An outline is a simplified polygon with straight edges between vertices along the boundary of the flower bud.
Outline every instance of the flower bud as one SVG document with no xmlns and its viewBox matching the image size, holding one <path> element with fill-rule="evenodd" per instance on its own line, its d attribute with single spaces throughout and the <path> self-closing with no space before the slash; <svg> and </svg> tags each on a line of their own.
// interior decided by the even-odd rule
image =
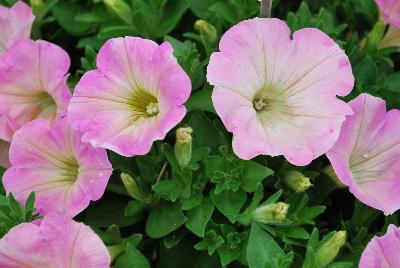
<svg viewBox="0 0 400 268">
<path fill-rule="evenodd" d="M 332 262 L 339 252 L 339 251 L 346 241 L 346 231 L 339 231 L 334 233 L 332 237 L 331 237 L 322 244 L 315 252 L 314 267 L 319 268 L 325 267 Z"/>
<path fill-rule="evenodd" d="M 29 3 L 32 9 L 33 14 L 36 16 L 41 16 L 43 11 L 44 11 L 45 7 L 43 0 L 30 0 Z"/>
<path fill-rule="evenodd" d="M 134 199 L 143 200 L 144 195 L 142 191 L 137 183 L 128 173 L 122 172 L 120 175 L 122 181 L 128 194 Z"/>
<path fill-rule="evenodd" d="M 289 205 L 285 203 L 281 202 L 271 204 L 263 205 L 257 208 L 252 212 L 251 211 L 251 216 L 252 220 L 262 223 L 269 224 L 273 224 L 282 222 L 286 217 L 288 211 Z"/>
<path fill-rule="evenodd" d="M 343 184 L 337 176 L 332 166 L 333 165 L 327 165 L 323 170 L 324 173 L 336 183 L 337 187 L 342 188 L 348 187 L 344 184 Z"/>
<path fill-rule="evenodd" d="M 206 21 L 204 20 L 197 20 L 194 25 L 195 30 L 201 34 L 202 36 L 206 37 L 208 42 L 212 43 L 217 41 L 217 31 L 215 27 Z"/>
<path fill-rule="evenodd" d="M 284 172 L 283 179 L 284 183 L 291 189 L 296 192 L 302 192 L 306 190 L 312 186 L 313 185 L 310 181 L 310 178 L 309 178 L 305 176 L 301 173 L 297 171 L 289 171 L 285 173 Z"/>
<path fill-rule="evenodd" d="M 176 133 L 175 154 L 178 161 L 181 167 L 186 167 L 189 163 L 191 159 L 192 151 L 192 138 L 191 133 L 192 135 L 193 129 L 190 127 L 182 127 L 178 129 L 177 129 Z"/>
<path fill-rule="evenodd" d="M 123 0 L 103 0 L 103 1 L 107 7 L 119 17 L 123 20 L 129 24 L 131 24 L 133 18 L 131 9 L 127 3 Z"/>
</svg>

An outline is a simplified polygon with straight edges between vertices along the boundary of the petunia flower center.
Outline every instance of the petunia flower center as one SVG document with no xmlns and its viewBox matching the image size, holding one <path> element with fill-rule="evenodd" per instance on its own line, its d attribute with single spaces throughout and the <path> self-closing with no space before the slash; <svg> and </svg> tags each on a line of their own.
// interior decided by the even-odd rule
<svg viewBox="0 0 400 268">
<path fill-rule="evenodd" d="M 39 118 L 47 119 L 51 121 L 55 119 L 57 112 L 57 105 L 55 101 L 52 96 L 51 96 L 46 92 L 42 92 L 34 96 L 34 101 L 36 108 L 32 114 L 31 112 L 32 119 Z"/>
<path fill-rule="evenodd" d="M 263 99 L 255 99 L 253 102 L 253 107 L 254 107 L 256 111 L 260 111 L 266 108 L 267 106 L 267 104 L 265 100 Z"/>
<path fill-rule="evenodd" d="M 159 107 L 157 98 L 150 92 L 149 91 L 142 88 L 136 88 L 133 92 L 131 99 L 129 103 L 130 107 L 136 115 L 142 117 L 147 118 L 156 116 L 159 112 Z"/>
<path fill-rule="evenodd" d="M 158 104 L 159 103 L 155 103 L 151 102 L 147 105 L 146 109 L 147 113 L 149 116 L 153 116 L 157 115 L 159 111 Z"/>
</svg>

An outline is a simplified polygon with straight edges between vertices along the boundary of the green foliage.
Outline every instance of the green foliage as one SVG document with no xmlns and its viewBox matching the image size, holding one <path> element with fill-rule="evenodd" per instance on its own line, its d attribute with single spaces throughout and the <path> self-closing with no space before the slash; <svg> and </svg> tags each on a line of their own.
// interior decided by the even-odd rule
<svg viewBox="0 0 400 268">
<path fill-rule="evenodd" d="M 179 127 L 192 127 L 192 152 L 188 165 L 180 165 L 174 150 L 175 130 L 171 131 L 163 141 L 156 142 L 148 155 L 128 158 L 109 152 L 109 158 L 115 170 L 101 200 L 92 203 L 77 219 L 92 227 L 100 236 L 112 254 L 115 267 L 197 267 L 249 267 L 253 268 L 298 267 L 318 267 L 316 253 L 339 229 L 347 232 L 347 242 L 332 259 L 328 267 L 356 267 L 361 253 L 368 241 L 376 234 L 381 234 L 390 223 L 399 224 L 399 213 L 386 218 L 379 212 L 360 203 L 345 189 L 339 189 L 323 171 L 328 162 L 323 156 L 306 167 L 294 167 L 281 157 L 261 156 L 247 161 L 239 159 L 232 150 L 231 137 L 218 118 L 212 103 L 212 87 L 206 82 L 206 69 L 211 53 L 218 50 L 218 42 L 225 31 L 240 21 L 258 16 L 260 1 L 252 0 L 46 0 L 34 9 L 36 20 L 31 34 L 34 39 L 44 39 L 62 46 L 70 54 L 72 63 L 68 83 L 71 91 L 84 73 L 96 68 L 96 54 L 105 41 L 112 37 L 137 36 L 171 44 L 178 62 L 191 79 L 193 92 L 185 105 L 188 112 Z M 292 32 L 311 27 L 320 29 L 334 39 L 346 52 L 350 59 L 356 81 L 354 91 L 343 99 L 347 101 L 364 92 L 384 98 L 390 108 L 400 108 L 400 86 L 399 51 L 395 48 L 380 49 L 379 44 L 386 28 L 378 23 L 379 12 L 373 0 L 299 0 L 293 1 L 273 0 L 273 16 L 286 21 Z M 11 194 L 7 197 L 1 187 L 0 206 L 0 232 L 2 236 L 17 224 L 35 219 L 33 194 L 22 207 Z M 289 206 L 283 221 L 259 223 L 251 215 L 257 208 L 281 202 Z M 299 172 L 310 179 L 314 186 L 302 192 L 295 192 L 284 183 L 285 172 L 292 170 Z M 200 18 L 215 28 L 216 39 L 210 42 L 194 25 Z M 134 181 L 133 192 L 121 178 L 122 173 L 128 174 Z M 1 4 L 11 6 L 16 0 L 0 0 Z"/>
<path fill-rule="evenodd" d="M 27 222 L 31 222 L 33 220 L 37 219 L 34 207 L 35 195 L 33 191 L 26 200 L 25 205 L 21 205 L 14 197 L 11 192 L 8 196 L 0 196 L 0 236 L 2 237 L 7 234 L 10 229 L 17 225 L 21 223 Z"/>
</svg>

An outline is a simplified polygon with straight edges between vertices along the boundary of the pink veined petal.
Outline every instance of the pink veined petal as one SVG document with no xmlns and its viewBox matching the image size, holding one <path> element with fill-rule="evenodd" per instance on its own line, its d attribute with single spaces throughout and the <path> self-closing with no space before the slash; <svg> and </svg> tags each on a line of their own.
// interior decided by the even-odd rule
<svg viewBox="0 0 400 268">
<path fill-rule="evenodd" d="M 12 140 L 10 151 L 11 168 L 6 171 L 3 177 L 3 182 L 7 193 L 12 192 L 20 202 L 24 203 L 30 193 L 34 191 L 36 195 L 36 207 L 41 215 L 54 211 L 62 212 L 71 217 L 75 216 L 86 208 L 91 200 L 98 200 L 103 194 L 112 170 L 110 162 L 109 163 L 105 149 L 96 149 L 81 141 L 81 135 L 70 128 L 67 119 L 63 117 L 52 126 L 45 120 L 36 120 L 27 124 L 17 131 Z"/>
<path fill-rule="evenodd" d="M 277 19 L 256 19 L 240 22 L 225 33 L 220 42 L 220 51 L 212 54 L 207 71 L 207 78 L 210 84 L 214 85 L 213 98 L 214 107 L 228 131 L 232 132 L 235 152 L 241 158 L 248 159 L 261 154 L 275 155 L 284 155 L 288 161 L 296 165 L 306 165 L 330 149 L 336 141 L 346 115 L 353 114 L 349 106 L 335 96 L 346 96 L 351 90 L 354 83 L 350 62 L 345 54 L 332 39 L 318 29 L 303 29 L 293 33 L 293 39 L 290 38 L 290 30 L 284 22 Z M 257 145 L 250 145 L 257 138 Z"/>
<path fill-rule="evenodd" d="M 350 103 L 355 115 L 348 116 L 342 128 L 339 138 L 327 155 L 338 177 L 360 201 L 370 206 L 383 211 L 386 215 L 391 214 L 400 208 L 400 196 L 397 194 L 400 190 L 400 169 L 398 168 L 400 160 L 400 139 L 397 134 L 400 130 L 399 128 L 400 120 L 400 111 L 396 110 L 386 111 L 386 105 L 384 100 L 366 94 L 362 94 Z"/>
<path fill-rule="evenodd" d="M 385 268 L 400 267 L 400 256 L 398 253 L 400 249 L 400 232 L 399 228 L 391 224 L 389 226 L 386 234 L 380 237 L 374 237 L 369 243 L 362 254 L 359 265 L 360 268 Z"/>
<path fill-rule="evenodd" d="M 64 215 L 59 213 L 51 213 L 45 216 L 40 225 L 41 233 L 42 235 L 50 245 L 54 261 L 54 267 L 58 267 L 99 268 L 106 268 L 110 267 L 111 260 L 106 247 L 98 236 L 87 226 L 82 223 L 75 222 Z"/>
<path fill-rule="evenodd" d="M 97 70 L 91 71 L 85 74 L 78 83 L 69 107 L 68 117 L 72 126 L 83 133 L 82 141 L 88 142 L 95 147 L 106 148 L 125 156 L 142 155 L 147 153 L 155 140 L 163 139 L 168 132 L 183 119 L 186 111 L 183 105 L 190 95 L 191 83 L 189 78 L 178 64 L 170 44 L 166 43 L 159 45 L 152 41 L 135 37 L 109 39 L 100 50 L 97 59 Z"/>
<path fill-rule="evenodd" d="M 0 105 L 1 113 L 6 115 L 13 123 L 14 131 L 26 123 L 38 118 L 41 118 L 53 121 L 65 115 L 71 95 L 66 84 L 66 76 L 70 63 L 68 54 L 61 48 L 45 41 L 22 40 L 16 44 L 8 52 L 4 54 L 0 66 Z"/>
<path fill-rule="evenodd" d="M 49 244 L 41 235 L 40 227 L 31 223 L 23 223 L 16 226 L 9 231 L 10 232 L 0 239 L 0 267 L 7 268 L 45 267 L 51 267 L 52 263 L 51 255 L 48 254 L 51 249 Z"/>
<path fill-rule="evenodd" d="M 388 23 L 396 25 L 398 27 L 400 27 L 400 2 L 396 0 L 375 0 L 378 6 L 383 14 L 385 19 Z"/>
<path fill-rule="evenodd" d="M 0 28 L 2 29 L 0 32 L 0 57 L 18 41 L 22 39 L 26 39 L 30 37 L 31 28 L 34 20 L 35 19 L 29 6 L 21 1 L 18 1 L 15 5 L 10 8 L 0 6 Z"/>
<path fill-rule="evenodd" d="M 0 267 L 9 268 L 17 268 L 36 267 L 51 268 L 55 267 L 60 268 L 106 268 L 110 267 L 111 259 L 105 246 L 99 237 L 87 226 L 82 223 L 75 222 L 64 215 L 59 213 L 49 213 L 40 222 L 24 223 L 19 225 L 11 229 L 0 241 Z"/>
</svg>

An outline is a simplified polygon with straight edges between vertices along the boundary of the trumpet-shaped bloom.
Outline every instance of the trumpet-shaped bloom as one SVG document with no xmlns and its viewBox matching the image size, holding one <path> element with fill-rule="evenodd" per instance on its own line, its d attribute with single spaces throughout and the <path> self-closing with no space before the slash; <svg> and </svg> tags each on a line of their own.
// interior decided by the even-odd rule
<svg viewBox="0 0 400 268">
<path fill-rule="evenodd" d="M 111 165 L 107 158 L 106 150 L 93 148 L 88 144 L 81 141 L 81 134 L 73 130 L 69 125 L 67 119 L 63 118 L 51 125 L 47 120 L 37 119 L 25 125 L 14 134 L 9 152 L 11 167 L 7 169 L 3 177 L 3 183 L 7 193 L 12 192 L 21 203 L 25 202 L 29 194 L 34 191 L 36 195 L 36 202 L 35 206 L 40 214 L 44 215 L 53 211 L 62 212 L 72 217 L 84 210 L 89 204 L 90 200 L 98 200 L 103 194 L 112 170 Z"/>
<path fill-rule="evenodd" d="M 350 62 L 345 54 L 333 40 L 317 29 L 303 29 L 294 33 L 292 40 L 290 29 L 283 21 L 276 19 L 261 19 L 257 18 L 241 22 L 226 32 L 219 43 L 220 52 L 212 54 L 207 73 L 207 79 L 214 87 L 212 98 L 216 110 L 228 131 L 233 133 L 233 149 L 241 159 L 250 159 L 260 154 L 273 155 L 284 155 L 289 162 L 298 165 L 306 165 L 331 148 L 338 136 L 346 115 L 353 113 L 348 105 L 335 96 L 346 96 L 351 90 L 354 83 Z"/>
<path fill-rule="evenodd" d="M 349 190 L 362 202 L 372 207 L 383 211 L 386 215 L 394 212 L 400 208 L 400 137 L 398 134 L 400 131 L 400 110 L 391 110 L 386 113 L 386 104 L 384 100 L 367 94 L 362 94 L 349 103 L 355 114 L 348 116 L 343 126 L 339 138 L 336 143 L 327 155 L 337 176 L 343 184 L 349 186 Z"/>
<path fill-rule="evenodd" d="M 2 134 L 0 138 L 9 142 L 12 136 L 10 129 L 17 129 L 28 122 L 38 118 L 41 118 L 53 121 L 65 115 L 71 95 L 66 84 L 66 74 L 69 68 L 70 62 L 69 56 L 64 50 L 57 46 L 48 42 L 44 41 L 22 40 L 13 46 L 2 58 L 0 62 L 0 114 L 7 115 L 7 120 L 0 120 L 0 134 L 8 131 L 8 140 Z M 4 125 L 12 126 L 11 128 Z"/>
<path fill-rule="evenodd" d="M 369 243 L 362 254 L 359 265 L 359 268 L 389 268 L 400 267 L 400 229 L 393 225 L 389 225 L 387 233 L 383 236 L 379 237 L 374 237 Z"/>
<path fill-rule="evenodd" d="M 396 25 L 398 27 L 400 27 L 400 1 L 396 0 L 376 0 L 376 2 L 385 19 L 388 23 Z"/>
<path fill-rule="evenodd" d="M 31 10 L 28 5 L 19 0 L 15 5 L 10 8 L 0 6 L 0 57 L 9 49 L 19 40 L 29 38 L 34 17 Z"/>
<path fill-rule="evenodd" d="M 168 131 L 180 122 L 185 115 L 186 111 L 183 104 L 189 97 L 191 89 L 190 79 L 177 62 L 170 44 L 166 42 L 160 45 L 152 41 L 134 37 L 109 39 L 100 50 L 97 59 L 97 70 L 90 71 L 83 76 L 77 85 L 69 109 L 69 118 L 73 127 L 84 133 L 82 140 L 87 141 L 95 147 L 106 148 L 125 156 L 142 155 L 147 153 L 151 148 L 153 141 L 163 139 Z"/>
<path fill-rule="evenodd" d="M 82 223 L 75 222 L 64 215 L 59 213 L 49 213 L 39 222 L 33 223 L 24 223 L 16 226 L 9 231 L 0 241 L 0 267 L 9 268 L 19 268 L 34 267 L 51 268 L 55 267 L 62 268 L 109 268 L 111 260 L 106 247 L 98 236 L 87 226 Z"/>
</svg>

